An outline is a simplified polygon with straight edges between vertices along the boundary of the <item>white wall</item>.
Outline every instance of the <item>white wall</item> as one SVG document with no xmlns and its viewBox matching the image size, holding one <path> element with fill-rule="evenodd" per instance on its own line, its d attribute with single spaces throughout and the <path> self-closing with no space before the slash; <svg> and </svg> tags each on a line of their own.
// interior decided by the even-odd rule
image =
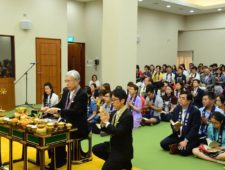
<svg viewBox="0 0 225 170">
<path fill-rule="evenodd" d="M 15 50 L 16 78 L 19 78 L 30 65 L 29 63 L 36 61 L 35 50 L 35 37 L 54 38 L 61 39 L 62 45 L 61 51 L 62 57 L 62 87 L 64 84 L 64 76 L 67 69 L 67 0 L 5 0 L 0 0 L 0 22 L 1 20 L 0 34 L 7 35 L 15 35 Z M 28 77 L 29 81 L 28 90 L 28 103 L 36 103 L 36 70 L 34 67 L 29 73 Z M 25 77 L 15 86 L 16 98 L 16 104 L 20 104 L 24 103 L 25 99 Z M 19 28 L 19 22 L 24 18 L 23 13 L 27 14 L 26 18 L 31 20 L 33 24 L 32 30 L 28 31 L 24 31 Z"/>
<path fill-rule="evenodd" d="M 68 32 L 68 36 L 72 36 L 74 37 L 76 42 L 85 42 L 85 38 L 84 21 L 85 18 L 84 13 L 85 15 L 84 9 L 85 3 L 74 1 L 76 0 L 68 0 L 67 5 L 67 18 Z"/>
<path fill-rule="evenodd" d="M 99 80 L 101 80 L 101 64 L 97 66 L 97 68 L 96 69 L 93 65 L 93 60 L 97 58 L 102 62 L 101 58 L 102 34 L 102 11 L 103 5 L 101 0 L 96 0 L 98 1 L 94 1 L 86 3 L 85 4 L 85 21 L 84 19 L 85 24 L 84 28 L 85 30 L 86 56 L 86 60 L 90 60 L 92 64 L 88 65 L 86 65 L 86 82 L 87 84 L 90 80 L 93 73 L 97 75 Z"/>
<path fill-rule="evenodd" d="M 194 52 L 194 63 L 196 64 L 203 63 L 208 65 L 214 63 L 224 63 L 225 55 L 225 50 L 224 46 L 225 42 L 225 13 L 223 12 L 221 13 L 210 14 L 190 16 L 186 17 L 185 22 L 185 30 L 179 34 L 179 50 L 193 50 Z"/>
<path fill-rule="evenodd" d="M 184 25 L 184 19 L 182 16 L 166 13 L 155 11 L 143 8 L 139 8 L 138 23 L 138 33 L 140 41 L 138 45 L 138 50 L 137 63 L 143 68 L 144 65 L 148 64 L 175 64 L 176 60 L 178 44 L 178 30 L 183 29 Z"/>
<path fill-rule="evenodd" d="M 88 2 L 78 2 L 74 0 L 69 0 L 67 4 L 68 10 L 67 14 L 68 16 L 68 36 L 74 36 L 76 42 L 85 42 L 85 48 L 86 46 L 85 54 L 86 52 L 85 59 L 87 61 L 88 59 L 88 63 L 86 61 L 86 76 L 85 79 L 87 85 L 90 80 L 92 75 L 93 74 L 97 74 L 98 78 L 101 79 L 101 65 L 97 66 L 97 70 L 94 66 L 94 59 L 99 58 L 101 63 L 101 51 L 102 17 L 102 2 L 103 1 L 99 0 Z"/>
</svg>

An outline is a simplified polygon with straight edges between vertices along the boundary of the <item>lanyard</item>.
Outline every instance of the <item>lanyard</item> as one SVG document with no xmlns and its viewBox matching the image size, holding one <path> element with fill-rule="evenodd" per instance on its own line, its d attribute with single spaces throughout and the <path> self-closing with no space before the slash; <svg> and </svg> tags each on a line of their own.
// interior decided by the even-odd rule
<svg viewBox="0 0 225 170">
<path fill-rule="evenodd" d="M 150 115 L 151 117 L 154 116 L 154 110 L 152 108 L 150 111 Z M 151 103 L 155 104 L 156 96 L 157 95 L 154 95 L 153 102 Z"/>
<path fill-rule="evenodd" d="M 70 92 L 68 92 L 67 97 L 66 104 L 65 105 L 65 109 L 69 109 L 72 103 L 74 98 L 79 90 L 80 90 L 80 86 L 78 86 L 78 87 L 74 93 L 73 92 L 71 99 L 70 96 Z"/>
<path fill-rule="evenodd" d="M 215 133 L 216 129 L 214 127 L 213 130 L 213 141 L 215 141 L 219 143 L 221 147 L 222 145 L 222 141 L 223 131 L 223 127 L 221 127 L 218 135 L 218 140 L 216 140 Z"/>
<path fill-rule="evenodd" d="M 201 135 L 205 135 L 207 131 L 208 125 L 209 124 L 204 125 L 206 124 L 202 124 L 201 123 L 199 132 Z M 210 113 L 208 119 L 210 119 L 212 114 L 215 110 L 216 106 L 215 108 L 215 104 L 212 108 Z M 206 117 L 206 108 L 204 108 L 202 112 L 202 117 Z"/>
</svg>

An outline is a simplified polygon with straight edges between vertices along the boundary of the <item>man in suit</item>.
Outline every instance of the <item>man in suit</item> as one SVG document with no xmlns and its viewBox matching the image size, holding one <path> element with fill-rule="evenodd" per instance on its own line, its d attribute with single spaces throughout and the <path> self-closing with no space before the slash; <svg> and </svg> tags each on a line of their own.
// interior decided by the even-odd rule
<svg viewBox="0 0 225 170">
<path fill-rule="evenodd" d="M 61 118 L 67 122 L 72 123 L 73 127 L 78 129 L 77 131 L 71 134 L 72 138 L 82 138 L 87 136 L 88 134 L 87 119 L 87 95 L 81 88 L 79 84 L 80 82 L 80 75 L 76 70 L 72 70 L 68 72 L 67 72 L 65 77 L 66 89 L 63 91 L 62 98 L 59 103 L 52 107 L 45 110 L 46 113 L 48 113 L 52 114 L 57 117 L 57 116 L 61 116 Z M 56 150 L 56 167 L 58 168 L 66 164 L 66 151 L 65 146 L 61 146 L 63 147 L 58 147 L 54 150 Z M 52 167 L 48 168 L 51 169 Z"/>
<path fill-rule="evenodd" d="M 200 113 L 198 109 L 191 103 L 192 99 L 192 95 L 190 93 L 186 92 L 182 92 L 180 96 L 179 97 L 179 104 L 174 110 L 172 114 L 172 118 L 173 122 L 179 122 L 183 124 L 181 127 L 177 126 L 173 126 L 171 125 L 173 131 L 171 135 L 162 140 L 160 144 L 163 149 L 169 151 L 169 149 L 171 153 L 176 153 L 185 156 L 192 154 L 192 149 L 198 145 L 198 132 L 200 124 Z"/>
<path fill-rule="evenodd" d="M 200 80 L 196 79 L 193 80 L 193 86 L 192 84 L 193 88 L 192 92 L 193 98 L 193 105 L 199 107 L 197 108 L 201 108 L 203 106 L 202 101 L 202 97 L 203 99 L 204 92 L 203 90 L 199 88 L 200 84 Z"/>
<path fill-rule="evenodd" d="M 211 73 L 209 68 L 207 66 L 204 70 L 204 72 L 202 76 L 201 77 L 201 83 L 205 85 L 208 92 L 209 91 L 213 91 L 213 89 L 215 85 L 215 76 Z"/>
<path fill-rule="evenodd" d="M 98 157 L 106 161 L 105 162 L 102 168 L 104 170 L 120 170 L 122 169 L 131 170 L 132 166 L 131 160 L 133 157 L 133 146 L 132 144 L 133 140 L 132 136 L 133 122 L 133 118 L 130 109 L 127 108 L 126 103 L 127 96 L 125 91 L 122 89 L 115 89 L 112 93 L 112 99 L 113 105 L 116 110 L 110 114 L 104 111 L 100 111 L 101 127 L 102 130 L 111 135 L 110 141 L 104 143 L 98 144 L 93 147 L 93 153 Z"/>
</svg>

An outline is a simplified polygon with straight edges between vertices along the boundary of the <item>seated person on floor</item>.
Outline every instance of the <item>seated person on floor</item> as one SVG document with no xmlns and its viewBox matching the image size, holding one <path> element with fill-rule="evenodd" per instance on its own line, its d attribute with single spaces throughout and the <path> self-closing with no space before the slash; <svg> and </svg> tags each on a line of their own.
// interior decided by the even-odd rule
<svg viewBox="0 0 225 170">
<path fill-rule="evenodd" d="M 143 116 L 143 120 L 142 118 L 141 124 L 142 126 L 147 125 L 151 125 L 160 123 L 161 117 L 160 118 L 160 113 L 162 110 L 163 106 L 163 102 L 162 98 L 158 95 L 155 94 L 155 90 L 153 86 L 152 85 L 148 85 L 146 89 L 146 92 L 147 96 L 145 104 L 145 108 L 147 111 L 148 112 L 144 115 Z"/>
<path fill-rule="evenodd" d="M 215 96 L 213 92 L 208 92 L 204 94 L 203 99 L 203 107 L 199 109 L 201 114 L 201 123 L 199 131 L 199 141 L 200 145 L 202 142 L 203 144 L 206 143 L 207 129 L 209 122 L 210 119 L 213 112 L 221 112 L 223 114 L 224 112 L 216 106 L 215 105 Z"/>
<path fill-rule="evenodd" d="M 175 88 L 174 95 L 175 95 L 178 100 L 179 98 L 179 94 L 180 96 L 181 92 L 185 91 L 184 84 L 181 82 L 177 82 Z"/>
<path fill-rule="evenodd" d="M 225 119 L 224 115 L 219 112 L 214 112 L 211 117 L 211 120 L 207 130 L 207 137 L 208 145 L 201 145 L 198 147 L 193 149 L 193 154 L 199 158 L 210 161 L 218 163 L 224 164 L 225 158 L 225 128 L 224 130 L 225 123 Z"/>
<path fill-rule="evenodd" d="M 202 101 L 202 97 L 203 99 L 204 92 L 200 87 L 200 80 L 196 79 L 194 79 L 192 85 L 192 89 L 193 101 L 193 105 L 194 105 L 199 108 L 201 108 L 203 106 Z"/>
<path fill-rule="evenodd" d="M 164 121 L 170 121 L 171 117 L 171 112 L 173 111 L 177 104 L 177 99 L 174 95 L 174 91 L 172 86 L 167 86 L 166 90 L 166 94 L 162 97 L 163 101 L 163 111 L 161 113 L 161 120 Z"/>
<path fill-rule="evenodd" d="M 59 98 L 57 94 L 54 93 L 53 87 L 51 83 L 48 82 L 44 84 L 44 91 L 43 102 L 41 110 L 41 111 L 45 112 L 44 111 L 47 109 L 55 105 L 59 102 Z M 43 118 L 54 118 L 51 114 L 45 113 L 47 114 L 43 114 L 42 117 Z"/>
<path fill-rule="evenodd" d="M 133 117 L 134 124 L 133 122 L 134 128 L 140 127 L 141 126 L 140 123 L 142 119 L 142 112 L 141 114 L 142 108 L 142 101 L 140 97 L 139 97 L 137 93 L 138 93 L 138 86 L 134 84 L 131 84 L 129 87 L 129 95 L 127 99 L 127 105 L 130 110 L 131 110 Z"/>
<path fill-rule="evenodd" d="M 175 83 L 182 82 L 180 83 L 186 84 L 186 77 L 183 73 L 183 68 L 181 67 L 179 67 L 177 71 L 177 74 L 175 76 Z"/>
<path fill-rule="evenodd" d="M 96 117 L 97 113 L 97 109 L 96 102 L 93 98 L 92 96 L 91 89 L 89 86 L 85 86 L 85 88 L 84 89 L 88 96 L 87 111 L 87 122 L 88 122 L 90 127 L 89 127 L 90 129 L 88 130 L 92 129 L 91 127 L 97 123 L 97 121 L 95 117 Z"/>
<path fill-rule="evenodd" d="M 223 95 L 219 95 L 221 96 L 217 96 L 216 101 L 216 106 L 225 112 L 225 96 Z"/>
<path fill-rule="evenodd" d="M 213 75 L 208 67 L 205 67 L 204 70 L 203 74 L 201 76 L 201 80 L 200 80 L 202 84 L 206 89 L 208 91 L 212 91 L 215 85 L 215 76 Z"/>
<path fill-rule="evenodd" d="M 93 147 L 93 154 L 102 159 L 105 160 L 102 170 L 119 170 L 123 169 L 130 170 L 132 169 L 132 165 L 131 160 L 133 157 L 132 131 L 133 127 L 133 119 L 131 111 L 127 108 L 126 103 L 127 96 L 125 91 L 120 88 L 116 88 L 112 93 L 112 102 L 114 107 L 117 111 L 113 112 L 111 115 L 106 112 L 100 112 L 101 125 L 101 129 L 107 133 L 111 135 L 110 141 L 98 144 Z"/>
<path fill-rule="evenodd" d="M 163 74 L 163 80 L 169 82 L 169 84 L 173 84 L 174 83 L 175 75 L 176 74 L 172 73 L 172 67 L 168 65 L 166 69 L 166 73 Z"/>
<path fill-rule="evenodd" d="M 173 154 L 179 154 L 184 156 L 191 155 L 192 153 L 192 149 L 198 146 L 198 134 L 200 123 L 200 113 L 198 109 L 194 106 L 193 106 L 191 102 L 192 100 L 192 95 L 188 92 L 183 92 L 180 94 L 179 101 L 178 99 L 179 104 L 174 110 L 172 114 L 171 125 L 172 130 L 172 134 L 167 137 L 160 142 L 161 147 L 165 150 L 168 151 Z M 172 122 L 175 122 L 173 126 Z"/>
</svg>

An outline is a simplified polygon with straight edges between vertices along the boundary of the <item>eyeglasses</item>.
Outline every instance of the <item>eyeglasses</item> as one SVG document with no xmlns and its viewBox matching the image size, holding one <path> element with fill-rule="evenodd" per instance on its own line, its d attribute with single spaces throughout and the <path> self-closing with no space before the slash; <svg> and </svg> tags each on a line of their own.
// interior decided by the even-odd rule
<svg viewBox="0 0 225 170">
<path fill-rule="evenodd" d="M 114 102 L 121 99 L 115 98 L 114 98 L 110 101 Z"/>
</svg>

